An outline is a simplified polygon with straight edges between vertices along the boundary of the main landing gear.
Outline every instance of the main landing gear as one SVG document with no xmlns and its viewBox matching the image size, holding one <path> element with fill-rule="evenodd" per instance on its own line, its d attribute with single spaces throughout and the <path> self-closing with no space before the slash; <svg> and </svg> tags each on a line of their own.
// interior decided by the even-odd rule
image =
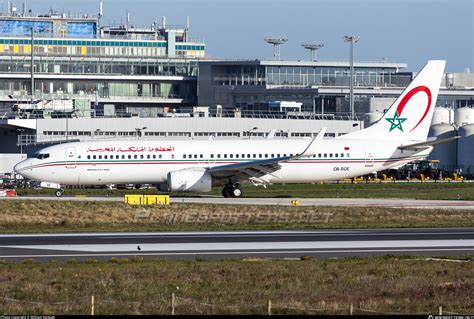
<svg viewBox="0 0 474 319">
<path fill-rule="evenodd" d="M 222 193 L 225 198 L 230 198 L 228 197 L 236 198 L 241 197 L 243 193 L 241 188 L 239 184 L 229 184 L 225 185 L 222 191 Z"/>
<path fill-rule="evenodd" d="M 58 197 L 62 197 L 64 194 L 64 190 L 62 189 L 57 189 L 55 192 L 55 196 Z"/>
</svg>

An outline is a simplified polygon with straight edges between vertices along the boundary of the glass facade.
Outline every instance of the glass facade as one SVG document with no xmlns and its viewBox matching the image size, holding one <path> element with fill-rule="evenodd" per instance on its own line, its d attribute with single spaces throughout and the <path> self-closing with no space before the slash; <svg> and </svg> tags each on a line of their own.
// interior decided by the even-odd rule
<svg viewBox="0 0 474 319">
<path fill-rule="evenodd" d="M 79 59 L 65 57 L 61 58 L 57 58 L 35 57 L 35 73 L 40 74 L 85 74 L 108 75 L 137 75 L 160 76 L 172 76 L 195 77 L 198 75 L 198 60 L 144 59 Z M 12 57 L 0 56 L 0 73 L 30 73 L 31 59 L 28 57 Z"/>
<path fill-rule="evenodd" d="M 438 101 L 437 105 L 440 106 L 455 108 L 468 107 L 474 107 L 474 97 L 470 96 L 455 96 L 439 95 L 438 97 Z"/>
<path fill-rule="evenodd" d="M 293 86 L 349 86 L 350 78 L 350 68 L 332 67 L 286 66 L 266 66 L 266 85 Z M 411 75 L 405 74 L 397 74 L 394 69 L 372 68 L 355 68 L 354 83 L 355 86 L 368 86 L 391 87 L 403 87 L 409 84 L 411 80 Z"/>
<path fill-rule="evenodd" d="M 4 35 L 15 36 L 21 36 L 26 37 L 31 35 L 31 30 L 33 27 L 33 31 L 36 36 L 41 36 L 46 37 L 53 36 L 53 21 L 39 21 L 17 20 L 0 20 L 0 33 Z"/>
<path fill-rule="evenodd" d="M 34 53 L 38 56 L 65 56 L 114 57 L 163 57 L 167 56 L 167 45 L 166 41 L 144 41 L 122 40 L 98 39 L 89 40 L 81 39 L 34 39 Z M 31 55 L 31 40 L 26 38 L 4 38 L 0 40 L 0 54 L 17 55 Z M 180 44 L 176 46 L 176 52 L 178 56 L 194 58 L 204 57 L 205 53 L 205 45 L 201 44 Z"/>
<path fill-rule="evenodd" d="M 78 59 L 73 57 L 67 58 L 35 57 L 35 73 L 37 77 L 35 83 L 35 93 L 36 97 L 45 96 L 73 96 L 94 95 L 97 90 L 100 98 L 123 99 L 125 103 L 127 99 L 156 99 L 158 103 L 160 99 L 177 99 L 186 104 L 196 103 L 198 60 L 172 59 L 98 59 L 88 58 Z M 11 95 L 19 99 L 30 94 L 30 79 L 10 79 L 8 74 L 29 74 L 31 66 L 29 57 L 5 57 L 0 57 L 0 73 L 6 74 L 0 81 L 0 95 L 6 96 Z M 50 80 L 38 79 L 39 75 L 74 75 L 75 79 L 58 79 Z M 182 77 L 184 79 L 150 79 L 145 76 Z M 80 78 L 84 75 L 96 76 L 99 78 L 86 80 Z M 127 80 L 120 78 L 122 76 L 136 76 L 141 78 Z M 100 76 L 115 76 L 115 79 L 101 80 Z"/>
<path fill-rule="evenodd" d="M 210 74 L 214 90 L 210 92 L 212 105 L 222 105 L 229 111 L 237 107 L 244 117 L 253 112 L 273 114 L 283 113 L 279 110 L 275 110 L 271 105 L 278 101 L 292 101 L 302 103 L 301 108 L 298 112 L 308 112 L 312 114 L 345 113 L 349 112 L 349 104 L 347 95 L 339 91 L 325 94 L 321 93 L 322 89 L 341 88 L 348 89 L 350 81 L 350 68 L 336 63 L 325 65 L 321 63 L 303 63 L 295 61 L 293 65 L 285 61 L 280 65 L 274 62 L 256 61 L 235 62 L 235 64 L 227 63 L 210 63 Z M 387 65 L 380 63 L 367 63 L 365 66 L 355 66 L 354 84 L 356 88 L 392 87 L 397 88 L 406 87 L 412 80 L 412 73 L 399 73 L 396 65 Z M 355 95 L 355 112 L 363 113 L 369 111 L 370 96 Z"/>
<path fill-rule="evenodd" d="M 232 65 L 230 66 L 215 66 L 213 70 L 213 81 L 214 85 L 234 85 L 243 86 L 247 85 L 291 87 L 332 86 L 349 86 L 350 72 L 349 68 L 333 67 L 291 66 L 272 66 L 250 65 Z M 399 74 L 394 69 L 374 68 L 355 68 L 354 86 L 404 87 L 409 84 L 411 80 L 411 74 Z"/>
<path fill-rule="evenodd" d="M 195 81 L 180 81 L 176 82 L 170 81 L 124 81 L 78 80 L 35 80 L 35 96 L 39 98 L 43 96 L 51 97 L 56 96 L 60 97 L 94 95 L 97 90 L 99 97 L 103 98 L 120 99 L 136 99 L 141 100 L 152 99 L 158 102 L 161 99 L 176 99 L 183 100 L 184 103 L 196 103 L 196 85 Z M 30 80 L 5 80 L 0 80 L 0 95 L 11 95 L 15 98 L 19 98 L 28 94 L 30 90 Z"/>
</svg>

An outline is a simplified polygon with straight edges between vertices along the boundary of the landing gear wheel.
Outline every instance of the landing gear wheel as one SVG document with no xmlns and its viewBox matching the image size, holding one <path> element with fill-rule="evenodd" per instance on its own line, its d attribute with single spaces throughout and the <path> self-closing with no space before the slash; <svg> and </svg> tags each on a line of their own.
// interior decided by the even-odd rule
<svg viewBox="0 0 474 319">
<path fill-rule="evenodd" d="M 230 186 L 224 186 L 223 190 L 222 191 L 222 195 L 226 198 L 233 196 L 231 195 L 232 191 L 232 187 Z"/>
<path fill-rule="evenodd" d="M 231 197 L 237 198 L 242 196 L 243 193 L 240 187 L 236 186 L 232 188 L 231 193 Z"/>
<path fill-rule="evenodd" d="M 60 189 L 59 189 L 55 191 L 55 196 L 58 197 L 62 197 L 64 194 L 64 190 Z"/>
</svg>

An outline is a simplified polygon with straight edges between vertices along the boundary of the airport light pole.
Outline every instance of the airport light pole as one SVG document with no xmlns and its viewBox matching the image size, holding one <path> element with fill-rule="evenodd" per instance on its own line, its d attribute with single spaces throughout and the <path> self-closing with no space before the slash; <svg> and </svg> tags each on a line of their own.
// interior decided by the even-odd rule
<svg viewBox="0 0 474 319">
<path fill-rule="evenodd" d="M 350 108 L 351 118 L 353 121 L 354 117 L 354 98 L 353 94 L 354 78 L 354 44 L 358 42 L 360 38 L 360 37 L 352 35 L 348 36 L 344 36 L 344 41 L 350 43 Z"/>
<path fill-rule="evenodd" d="M 20 150 L 20 154 L 23 154 L 23 135 L 24 129 L 17 129 L 17 130 L 19 133 L 19 142 Z"/>
<path fill-rule="evenodd" d="M 69 138 L 69 133 L 68 120 L 68 116 L 69 118 L 68 114 L 65 114 L 66 126 L 66 142 L 68 142 Z"/>
<path fill-rule="evenodd" d="M 273 45 L 273 59 L 276 60 L 280 60 L 280 49 L 281 45 L 287 42 L 289 40 L 286 38 L 265 38 L 264 40 L 268 43 Z"/>
<path fill-rule="evenodd" d="M 136 132 L 137 138 L 138 141 L 141 136 L 141 134 L 142 130 L 146 130 L 147 128 L 148 127 L 143 127 L 141 128 L 135 128 L 135 129 L 137 133 Z"/>
<path fill-rule="evenodd" d="M 325 44 L 309 43 L 304 43 L 303 42 L 302 47 L 309 50 L 310 52 L 310 61 L 317 61 L 317 50 L 325 46 L 323 45 Z"/>
<path fill-rule="evenodd" d="M 34 29 L 35 28 L 31 27 L 31 44 L 30 48 L 31 50 L 30 54 L 31 62 L 31 68 L 30 72 L 31 78 L 31 103 L 35 102 L 34 101 L 35 84 L 34 79 Z"/>
</svg>

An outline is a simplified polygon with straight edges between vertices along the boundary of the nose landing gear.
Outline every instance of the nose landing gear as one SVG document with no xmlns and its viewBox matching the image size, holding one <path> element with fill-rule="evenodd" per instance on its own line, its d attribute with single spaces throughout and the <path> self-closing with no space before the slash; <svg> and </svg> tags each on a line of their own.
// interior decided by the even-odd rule
<svg viewBox="0 0 474 319">
<path fill-rule="evenodd" d="M 243 193 L 241 188 L 239 184 L 229 184 L 225 185 L 222 191 L 222 193 L 225 198 L 230 198 L 228 197 L 236 198 L 241 197 Z"/>
</svg>

